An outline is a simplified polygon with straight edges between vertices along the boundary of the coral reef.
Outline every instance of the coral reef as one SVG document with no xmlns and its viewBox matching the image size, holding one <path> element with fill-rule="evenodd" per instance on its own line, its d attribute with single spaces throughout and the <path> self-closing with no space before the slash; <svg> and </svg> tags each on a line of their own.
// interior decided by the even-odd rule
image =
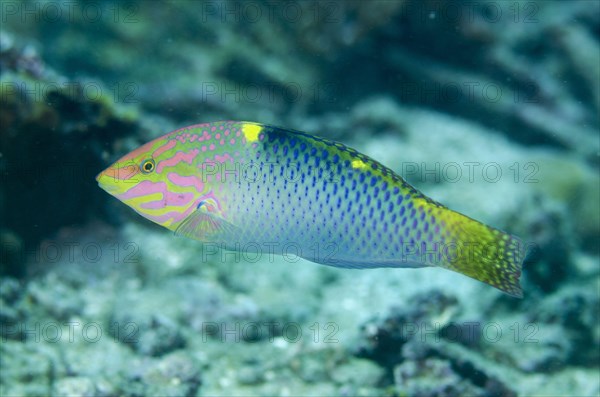
<svg viewBox="0 0 600 397">
<path fill-rule="evenodd" d="M 225 2 L 166 2 L 149 6 L 144 2 L 2 2 L 0 44 L 0 396 L 220 396 L 243 395 L 444 396 L 599 395 L 600 286 L 600 177 L 598 173 L 600 92 L 600 6 L 598 2 L 391 1 Z M 94 177 L 106 164 L 150 139 L 182 125 L 221 119 L 246 119 L 299 129 L 343 142 L 381 161 L 432 198 L 456 210 L 522 237 L 531 248 L 523 271 L 524 300 L 515 300 L 471 279 L 440 269 L 376 269 L 365 271 L 332 268 L 264 253 L 258 258 L 217 250 L 174 236 L 137 216 L 97 188 Z"/>
</svg>

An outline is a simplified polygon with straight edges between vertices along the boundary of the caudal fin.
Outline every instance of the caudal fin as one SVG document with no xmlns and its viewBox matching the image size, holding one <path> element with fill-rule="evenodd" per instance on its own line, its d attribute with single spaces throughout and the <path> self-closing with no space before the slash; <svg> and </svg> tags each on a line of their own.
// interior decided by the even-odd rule
<svg viewBox="0 0 600 397">
<path fill-rule="evenodd" d="M 447 255 L 446 259 L 441 263 L 441 267 L 458 272 L 499 289 L 512 296 L 522 298 L 523 295 L 519 280 L 524 258 L 524 244 L 519 238 L 483 224 L 459 213 L 444 208 L 443 219 L 445 217 L 448 241 L 455 247 L 455 254 Z"/>
</svg>

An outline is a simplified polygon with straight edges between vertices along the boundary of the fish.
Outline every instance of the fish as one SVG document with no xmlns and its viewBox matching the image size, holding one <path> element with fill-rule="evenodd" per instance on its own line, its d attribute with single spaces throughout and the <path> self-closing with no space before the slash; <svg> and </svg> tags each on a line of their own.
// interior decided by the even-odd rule
<svg viewBox="0 0 600 397">
<path fill-rule="evenodd" d="M 175 233 L 208 244 L 216 244 L 226 250 L 256 252 L 268 249 L 270 253 L 298 257 L 320 264 L 344 268 L 363 269 L 385 267 L 407 268 L 438 267 L 457 272 L 494 287 L 511 296 L 523 298 L 520 280 L 525 247 L 521 239 L 454 211 L 426 196 L 389 168 L 368 156 L 341 143 L 299 131 L 249 121 L 219 121 L 180 128 L 146 143 L 124 156 L 95 177 L 101 188 L 149 220 Z"/>
</svg>

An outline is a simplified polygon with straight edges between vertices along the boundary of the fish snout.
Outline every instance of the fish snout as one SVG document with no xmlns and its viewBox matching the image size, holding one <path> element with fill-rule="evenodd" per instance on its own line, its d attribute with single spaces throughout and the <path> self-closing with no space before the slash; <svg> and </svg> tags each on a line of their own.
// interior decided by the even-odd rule
<svg viewBox="0 0 600 397">
<path fill-rule="evenodd" d="M 132 183 L 136 183 L 137 182 L 135 177 L 137 174 L 135 165 L 130 164 L 120 167 L 118 164 L 114 164 L 98 174 L 95 178 L 101 188 L 108 192 L 116 192 L 124 189 L 126 185 L 130 187 Z"/>
<path fill-rule="evenodd" d="M 96 176 L 96 180 L 99 186 L 104 190 L 108 192 L 116 191 L 118 187 L 117 171 L 111 167 L 101 172 Z"/>
</svg>

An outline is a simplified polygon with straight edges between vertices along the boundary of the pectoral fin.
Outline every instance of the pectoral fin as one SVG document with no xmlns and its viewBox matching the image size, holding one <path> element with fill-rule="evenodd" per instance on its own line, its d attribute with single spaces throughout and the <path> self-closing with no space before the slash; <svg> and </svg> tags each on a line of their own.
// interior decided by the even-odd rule
<svg viewBox="0 0 600 397">
<path fill-rule="evenodd" d="M 235 232 L 236 227 L 223 218 L 217 211 L 217 206 L 209 201 L 200 203 L 196 209 L 186 218 L 182 222 L 175 231 L 175 235 L 180 236 L 184 236 L 193 239 L 205 242 L 214 241 L 225 238 Z"/>
</svg>

